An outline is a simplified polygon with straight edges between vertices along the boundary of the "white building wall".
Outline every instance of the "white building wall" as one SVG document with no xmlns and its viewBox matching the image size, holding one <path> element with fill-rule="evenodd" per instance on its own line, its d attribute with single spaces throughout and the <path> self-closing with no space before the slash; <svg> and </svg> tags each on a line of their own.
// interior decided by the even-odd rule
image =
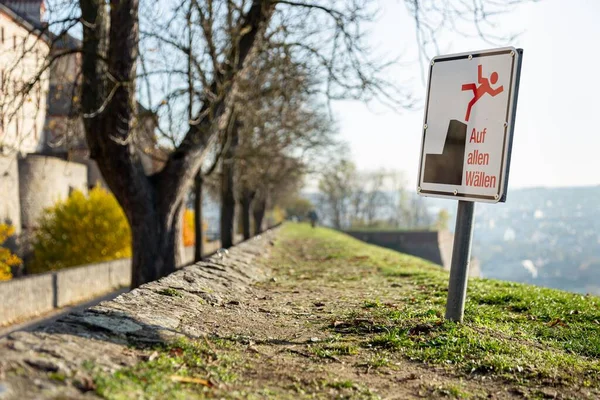
<svg viewBox="0 0 600 400">
<path fill-rule="evenodd" d="M 21 204 L 21 218 L 23 229 L 35 228 L 39 222 L 45 208 L 52 206 L 58 201 L 67 199 L 72 189 L 78 189 L 86 194 L 88 189 L 87 166 L 79 163 L 65 161 L 56 157 L 31 154 L 19 161 L 19 178 L 20 184 L 19 188 Z"/>
<path fill-rule="evenodd" d="M 41 150 L 43 143 L 42 133 L 44 125 L 48 87 L 49 72 L 47 70 L 38 77 L 39 72 L 49 53 L 49 45 L 43 40 L 38 38 L 38 33 L 31 33 L 6 13 L 0 10 L 0 146 L 4 154 L 17 151 L 23 153 L 29 153 Z M 25 94 L 23 89 L 35 81 L 33 85 Z"/>
<path fill-rule="evenodd" d="M 17 234 L 21 232 L 21 213 L 19 197 L 19 187 L 18 164 L 17 157 L 14 155 L 4 156 L 0 155 L 0 224 L 7 223 L 13 225 Z"/>
</svg>

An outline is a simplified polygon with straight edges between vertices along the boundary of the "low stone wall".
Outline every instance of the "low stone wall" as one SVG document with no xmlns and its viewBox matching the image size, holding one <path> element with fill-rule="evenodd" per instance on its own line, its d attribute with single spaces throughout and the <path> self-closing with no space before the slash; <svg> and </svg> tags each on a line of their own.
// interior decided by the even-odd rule
<svg viewBox="0 0 600 400">
<path fill-rule="evenodd" d="M 122 259 L 113 261 L 81 266 L 48 273 L 17 278 L 10 281 L 0 282 L 0 326 L 23 320 L 47 313 L 54 309 L 91 299 L 129 285 L 131 273 L 130 259 Z"/>
<path fill-rule="evenodd" d="M 56 294 L 57 296 L 56 307 L 62 307 L 89 299 L 97 295 L 106 293 L 115 289 L 119 288 L 119 286 L 113 286 L 111 281 L 110 264 L 109 262 L 97 264 L 65 269 L 56 272 Z M 131 261 L 128 259 L 115 261 L 129 265 Z"/>
<path fill-rule="evenodd" d="M 353 237 L 368 243 L 388 248 L 425 259 L 442 266 L 446 269 L 450 267 L 452 247 L 452 234 L 444 231 L 346 231 L 345 233 Z M 451 246 L 446 246 L 448 241 Z"/>
<path fill-rule="evenodd" d="M 23 320 L 47 313 L 55 309 L 85 301 L 130 285 L 131 279 L 131 260 L 127 258 L 65 269 L 45 274 L 27 276 L 0 283 L 0 326 L 7 325 L 19 320 Z M 220 248 L 220 243 L 217 241 L 204 244 L 204 254 L 212 254 Z M 194 247 L 186 247 L 182 265 L 193 263 Z"/>
<path fill-rule="evenodd" d="M 446 270 L 450 270 L 452 258 L 453 244 L 454 238 L 452 232 L 441 230 L 443 231 L 345 231 L 345 233 L 353 237 L 362 241 L 425 259 L 441 266 Z M 481 277 L 480 266 L 478 260 L 472 258 L 469 270 L 469 276 L 474 277 Z"/>
<path fill-rule="evenodd" d="M 22 278 L 18 278 L 11 281 L 0 282 L 0 326 L 24 318 L 46 313 L 52 310 L 55 305 L 55 274 L 50 273 Z"/>
</svg>

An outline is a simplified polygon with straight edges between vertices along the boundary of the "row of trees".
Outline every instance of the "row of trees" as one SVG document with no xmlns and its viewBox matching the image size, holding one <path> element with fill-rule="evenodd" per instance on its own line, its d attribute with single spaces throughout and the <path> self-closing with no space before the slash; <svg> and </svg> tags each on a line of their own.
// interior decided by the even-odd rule
<svg viewBox="0 0 600 400">
<path fill-rule="evenodd" d="M 373 54 L 364 39 L 365 24 L 372 20 L 374 8 L 369 0 L 336 1 L 320 0 L 84 0 L 74 1 L 48 0 L 48 23 L 40 31 L 50 37 L 51 52 L 37 76 L 23 90 L 30 90 L 47 69 L 65 55 L 80 54 L 81 66 L 73 97 L 84 120 L 86 143 L 104 178 L 123 209 L 131 227 L 132 241 L 133 287 L 174 272 L 181 246 L 181 216 L 187 196 L 193 191 L 199 208 L 205 183 L 216 180 L 222 209 L 221 233 L 224 247 L 233 243 L 234 212 L 237 201 L 240 205 L 244 236 L 249 236 L 251 213 L 258 230 L 267 206 L 301 185 L 303 175 L 320 168 L 323 149 L 331 145 L 334 128 L 326 111 L 328 101 L 343 99 L 380 100 L 396 108 L 413 106 L 411 94 L 381 78 L 387 61 Z M 455 21 L 475 23 L 478 35 L 485 31 L 489 18 L 508 8 L 494 0 L 463 2 L 404 0 L 413 19 L 424 59 L 437 47 L 435 34 L 456 28 Z M 139 138 L 140 126 L 138 106 L 142 102 L 157 118 L 158 145 L 163 151 L 157 160 L 161 167 L 153 174 L 145 174 L 140 154 L 147 152 L 146 143 Z M 67 33 L 81 39 L 81 45 L 59 51 L 52 51 Z M 344 213 L 335 216 L 341 225 Z M 364 218 L 374 218 L 367 212 Z"/>
<path fill-rule="evenodd" d="M 406 178 L 402 172 L 381 170 L 366 172 L 358 171 L 353 162 L 346 159 L 342 159 L 330 165 L 325 169 L 319 182 L 319 196 L 316 202 L 324 222 L 338 229 L 359 228 L 432 229 L 447 229 L 448 215 L 444 209 L 436 216 L 431 214 L 423 198 L 415 195 L 414 190 L 407 189 Z"/>
</svg>

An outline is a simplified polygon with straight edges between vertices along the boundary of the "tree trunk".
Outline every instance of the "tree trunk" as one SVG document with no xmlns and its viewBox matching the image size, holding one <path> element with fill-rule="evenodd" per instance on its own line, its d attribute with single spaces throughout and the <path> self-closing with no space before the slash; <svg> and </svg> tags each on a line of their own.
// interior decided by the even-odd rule
<svg viewBox="0 0 600 400">
<path fill-rule="evenodd" d="M 177 265 L 181 263 L 179 251 L 182 245 L 180 223 L 182 204 L 177 205 L 173 210 L 170 206 L 167 210 L 161 211 L 156 208 L 155 204 L 149 203 L 146 211 L 142 210 L 134 211 L 129 213 L 132 236 L 132 279 L 132 287 L 137 287 L 144 283 L 154 281 L 175 271 Z M 153 212 L 147 211 L 151 209 L 155 210 Z"/>
<path fill-rule="evenodd" d="M 229 129 L 230 127 L 230 144 L 223 156 L 221 180 L 221 216 L 220 227 L 221 247 L 226 249 L 234 245 L 235 225 L 235 205 L 236 207 L 234 184 L 235 162 L 235 155 L 239 139 L 238 124 L 234 116 L 230 121 Z"/>
<path fill-rule="evenodd" d="M 251 231 L 251 208 L 253 200 L 255 196 L 256 192 L 243 187 L 240 201 L 241 209 L 241 215 L 243 231 L 243 236 L 244 240 L 250 239 L 252 234 Z"/>
<path fill-rule="evenodd" d="M 194 215 L 195 237 L 195 244 L 194 261 L 198 262 L 202 260 L 203 252 L 203 229 L 202 206 L 202 190 L 203 180 L 202 173 L 200 170 L 196 176 L 194 190 Z"/>
<path fill-rule="evenodd" d="M 242 196 L 242 198 L 240 202 L 241 208 L 242 229 L 243 233 L 243 239 L 246 240 L 250 239 L 251 235 L 250 228 L 251 228 L 250 217 L 250 213 L 251 203 L 250 199 L 246 196 Z"/>
<path fill-rule="evenodd" d="M 262 229 L 263 221 L 265 215 L 266 209 L 266 199 L 262 198 L 258 198 L 255 202 L 253 209 L 254 225 L 254 229 L 255 235 L 262 233 Z"/>
<path fill-rule="evenodd" d="M 235 231 L 235 198 L 233 188 L 233 161 L 231 160 L 224 160 L 221 175 L 221 205 L 220 228 L 221 248 L 227 248 L 233 246 L 234 235 Z"/>
</svg>

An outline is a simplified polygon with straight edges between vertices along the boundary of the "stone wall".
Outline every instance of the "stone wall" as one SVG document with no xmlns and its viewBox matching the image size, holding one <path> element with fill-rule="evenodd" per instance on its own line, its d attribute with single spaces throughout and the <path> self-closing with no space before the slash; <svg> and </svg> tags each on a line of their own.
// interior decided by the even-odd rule
<svg viewBox="0 0 600 400">
<path fill-rule="evenodd" d="M 345 233 L 353 237 L 362 241 L 425 259 L 441 266 L 446 270 L 450 270 L 453 246 L 453 234 L 447 231 L 346 231 Z M 473 277 L 480 277 L 480 268 L 478 262 L 472 262 L 470 268 L 469 275 Z"/>
<path fill-rule="evenodd" d="M 48 273 L 17 278 L 9 281 L 0 282 L 0 326 L 27 319 L 50 312 L 55 308 L 73 304 L 99 296 L 129 285 L 131 273 L 131 264 L 130 259 L 121 259 L 108 262 L 87 265 Z"/>
<path fill-rule="evenodd" d="M 442 253 L 448 249 L 440 247 L 440 236 L 442 236 L 441 241 L 444 242 L 448 235 L 452 236 L 449 232 L 427 231 L 346 231 L 347 234 L 365 242 L 388 248 L 425 259 L 449 269 L 451 257 L 451 245 L 450 247 L 450 255 Z"/>
<path fill-rule="evenodd" d="M 56 201 L 67 198 L 73 189 L 78 189 L 87 194 L 87 165 L 65 161 L 56 157 L 30 154 L 19 161 L 19 190 L 21 202 L 21 221 L 24 229 L 35 227 L 45 208 L 53 205 Z"/>
<path fill-rule="evenodd" d="M 91 295 L 99 295 L 120 287 L 118 285 L 114 286 L 112 285 L 109 262 L 92 265 L 65 269 L 56 272 L 56 293 L 57 297 L 56 304 L 57 307 L 62 307 L 89 299 Z M 124 263 L 129 265 L 130 261 L 128 259 L 112 261 L 116 263 Z"/>
<path fill-rule="evenodd" d="M 0 281 L 0 326 L 19 320 L 46 313 L 54 309 L 55 299 L 55 275 L 51 273 L 47 273 L 25 278 L 19 278 L 8 281 Z"/>
<path fill-rule="evenodd" d="M 17 234 L 21 232 L 21 211 L 19 199 L 19 187 L 18 164 L 16 155 L 0 156 L 0 223 L 8 223 L 14 226 Z"/>
</svg>

